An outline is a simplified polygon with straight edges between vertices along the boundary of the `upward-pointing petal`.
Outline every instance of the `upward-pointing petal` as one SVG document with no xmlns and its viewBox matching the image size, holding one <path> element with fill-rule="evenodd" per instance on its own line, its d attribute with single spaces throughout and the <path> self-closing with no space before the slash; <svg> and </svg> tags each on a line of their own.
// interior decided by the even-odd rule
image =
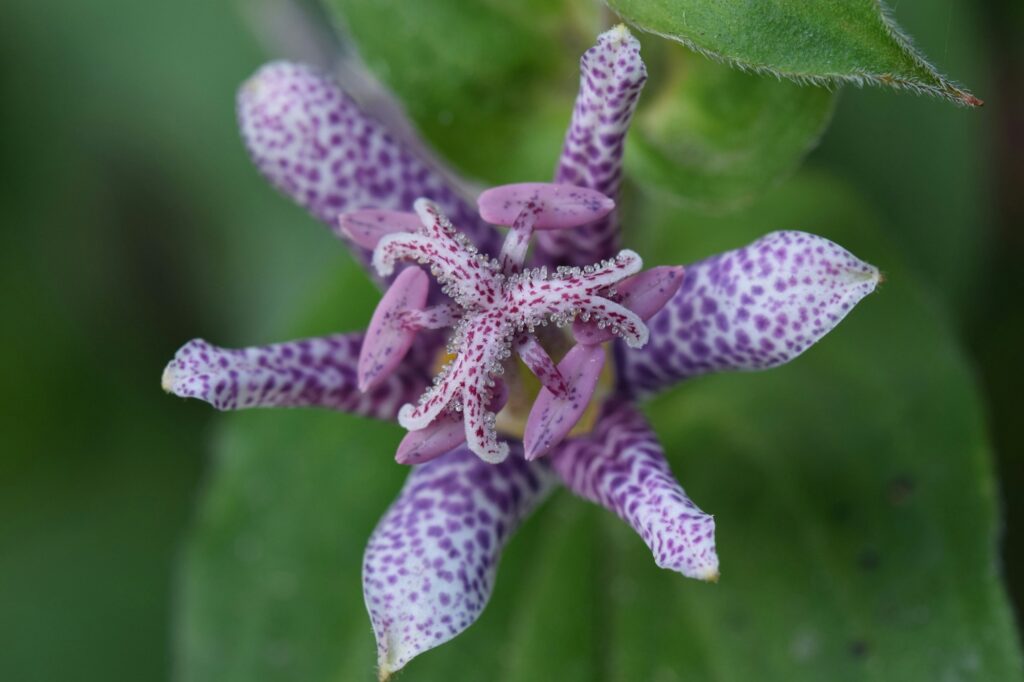
<svg viewBox="0 0 1024 682">
<path fill-rule="evenodd" d="M 365 114 L 334 82 L 307 66 L 277 61 L 263 67 L 243 85 L 238 94 L 238 119 L 245 144 L 256 166 L 269 181 L 340 235 L 337 219 L 341 212 L 368 208 L 410 212 L 416 199 L 425 196 L 436 202 L 479 248 L 494 252 L 500 244 L 498 232 L 480 220 L 471 204 L 465 202 L 434 167 L 397 139 L 379 122 Z M 370 252 L 362 246 L 352 245 L 358 256 L 367 264 Z"/>
<path fill-rule="evenodd" d="M 706 259 L 686 268 L 682 286 L 665 307 L 648 322 L 651 337 L 646 347 L 634 350 L 619 344 L 617 363 L 620 386 L 629 396 L 649 395 L 695 375 L 717 371 L 766 369 L 794 359 L 835 327 L 863 297 L 875 290 L 881 278 L 878 270 L 827 239 L 802 232 L 774 232 L 745 247 Z"/>
<path fill-rule="evenodd" d="M 546 466 L 524 462 L 518 449 L 501 464 L 486 464 L 464 446 L 430 462 L 414 467 L 396 501 L 382 518 L 369 541 L 363 564 L 364 597 L 378 644 L 378 662 L 381 679 L 386 679 L 416 656 L 455 637 L 475 621 L 490 598 L 501 552 L 518 525 L 547 496 L 554 480 Z"/>
<path fill-rule="evenodd" d="M 596 190 L 613 200 L 617 197 L 621 176 L 625 137 L 647 76 L 645 67 L 640 55 L 640 45 L 624 25 L 620 25 L 598 36 L 598 43 L 581 57 L 579 91 L 554 181 Z M 539 233 L 537 245 L 538 259 L 546 263 L 588 264 L 606 258 L 617 250 L 619 238 L 616 214 L 612 213 L 583 227 L 564 231 Z"/>
</svg>

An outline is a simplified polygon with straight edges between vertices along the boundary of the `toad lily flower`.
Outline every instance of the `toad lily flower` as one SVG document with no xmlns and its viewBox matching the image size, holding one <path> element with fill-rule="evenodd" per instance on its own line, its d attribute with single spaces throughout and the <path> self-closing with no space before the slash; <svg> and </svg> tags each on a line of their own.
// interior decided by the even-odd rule
<svg viewBox="0 0 1024 682">
<path fill-rule="evenodd" d="M 164 372 L 163 387 L 179 396 L 200 398 L 220 409 L 309 405 L 397 421 L 408 430 L 395 459 L 412 466 L 407 482 L 369 540 L 363 563 L 364 596 L 375 633 L 382 680 L 421 653 L 453 638 L 478 618 L 491 593 L 501 552 L 517 527 L 558 484 L 622 517 L 647 544 L 659 566 L 702 580 L 718 580 L 713 518 L 696 507 L 673 476 L 656 436 L 634 403 L 696 375 L 717 371 L 765 369 L 789 362 L 830 331 L 879 281 L 878 271 L 826 239 L 801 232 L 774 232 L 751 244 L 688 266 L 642 269 L 640 256 L 620 249 L 615 206 L 625 134 L 646 77 L 637 42 L 623 26 L 603 34 L 581 60 L 580 90 L 555 177 L 556 184 L 530 183 L 493 188 L 478 196 L 476 211 L 438 169 L 364 113 L 332 81 L 303 66 L 277 63 L 264 67 L 240 90 L 239 119 L 247 148 L 263 175 L 349 243 L 357 258 L 388 286 L 366 331 L 233 351 L 195 340 L 182 347 Z M 495 225 L 509 227 L 503 240 Z"/>
</svg>

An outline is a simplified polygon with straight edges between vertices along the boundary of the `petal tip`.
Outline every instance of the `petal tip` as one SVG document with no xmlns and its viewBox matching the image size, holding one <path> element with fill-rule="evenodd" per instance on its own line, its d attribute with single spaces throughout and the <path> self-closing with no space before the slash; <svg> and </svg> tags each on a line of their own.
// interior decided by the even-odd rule
<svg viewBox="0 0 1024 682">
<path fill-rule="evenodd" d="M 609 50 L 615 51 L 632 48 L 639 48 L 639 42 L 629 29 L 625 23 L 619 23 L 599 35 L 597 41 L 597 46 Z"/>
<path fill-rule="evenodd" d="M 720 578 L 720 572 L 717 554 L 713 546 L 705 550 L 706 555 L 702 556 L 693 552 L 684 552 L 681 556 L 669 557 L 655 555 L 655 563 L 660 568 L 680 573 L 685 577 L 709 583 L 717 583 Z"/>
<path fill-rule="evenodd" d="M 389 660 L 389 652 L 386 650 L 380 652 L 377 673 L 378 682 L 387 682 L 392 679 L 393 674 L 399 671 L 405 664 L 394 665 Z"/>
<path fill-rule="evenodd" d="M 720 579 L 720 572 L 717 565 L 713 566 L 710 566 L 696 573 L 693 577 L 699 580 L 710 583 L 717 584 Z"/>
<path fill-rule="evenodd" d="M 176 379 L 174 366 L 175 362 L 173 360 L 164 368 L 161 378 L 161 387 L 166 393 L 173 394 Z"/>
<path fill-rule="evenodd" d="M 543 452 L 538 451 L 538 444 L 534 441 L 524 441 L 524 459 L 529 462 L 537 459 L 542 456 Z"/>
<path fill-rule="evenodd" d="M 484 461 L 490 464 L 499 464 L 505 461 L 508 457 L 510 453 L 510 449 L 507 443 L 499 440 L 497 447 L 492 450 L 488 450 L 483 454 L 477 453 Z"/>
</svg>

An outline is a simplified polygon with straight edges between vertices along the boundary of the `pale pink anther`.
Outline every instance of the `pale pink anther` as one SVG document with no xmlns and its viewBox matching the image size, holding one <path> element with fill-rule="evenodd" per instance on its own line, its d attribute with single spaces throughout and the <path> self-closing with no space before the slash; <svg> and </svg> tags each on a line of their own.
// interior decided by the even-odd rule
<svg viewBox="0 0 1024 682">
<path fill-rule="evenodd" d="M 404 311 L 421 309 L 425 305 L 429 289 L 429 277 L 417 267 L 409 267 L 401 272 L 381 299 L 371 319 L 359 357 L 357 371 L 359 390 L 366 391 L 390 375 L 397 367 L 408 351 L 416 335 L 416 330 L 403 322 Z"/>
<path fill-rule="evenodd" d="M 528 417 L 524 438 L 525 459 L 532 460 L 544 455 L 564 439 L 584 413 L 596 389 L 605 361 L 605 350 L 601 345 L 593 346 L 575 345 L 559 363 L 558 368 L 568 387 L 568 391 L 560 396 L 545 388 L 541 390 Z"/>
<path fill-rule="evenodd" d="M 421 224 L 419 218 L 416 214 L 407 212 L 386 210 L 368 209 L 344 213 L 339 216 L 337 227 L 339 233 L 357 245 L 371 250 L 375 248 L 382 237 L 386 235 L 398 232 L 417 232 Z"/>
<path fill-rule="evenodd" d="M 440 415 L 429 426 L 417 431 L 409 431 L 401 441 L 395 455 L 395 459 L 399 464 L 412 465 L 421 464 L 441 456 L 457 447 L 466 441 L 465 426 L 460 414 L 452 412 Z"/>
<path fill-rule="evenodd" d="M 540 230 L 565 229 L 584 225 L 606 216 L 615 208 L 615 201 L 600 192 L 567 184 L 539 183 L 519 183 L 495 187 L 482 192 L 477 201 L 481 217 L 486 221 L 496 225 L 512 226 L 524 207 L 532 203 L 540 208 L 533 228 Z"/>
<path fill-rule="evenodd" d="M 456 412 L 449 412 L 441 415 L 428 426 L 421 430 L 408 432 L 399 445 L 395 458 L 398 463 L 410 465 L 420 464 L 443 455 L 462 444 L 466 441 L 466 434 L 462 416 Z M 490 407 L 493 412 L 499 412 L 507 401 L 508 392 L 503 382 L 497 381 Z"/>
<path fill-rule="evenodd" d="M 587 224 L 605 216 L 615 208 L 614 201 L 597 191 L 564 184 L 538 183 L 518 183 L 491 188 L 482 193 L 477 202 L 482 218 L 496 224 L 510 227 L 499 258 L 502 269 L 506 274 L 520 271 L 524 263 L 530 239 L 535 229 L 544 230 L 556 230 L 576 227 Z"/>
<path fill-rule="evenodd" d="M 680 266 L 658 266 L 621 281 L 615 288 L 615 295 L 610 297 L 633 312 L 642 320 L 646 321 L 663 308 L 679 289 L 683 281 L 684 269 Z M 593 320 L 585 321 L 579 319 L 574 322 L 573 329 L 574 337 L 579 344 L 594 345 L 611 340 L 615 336 L 609 328 L 601 326 Z"/>
</svg>

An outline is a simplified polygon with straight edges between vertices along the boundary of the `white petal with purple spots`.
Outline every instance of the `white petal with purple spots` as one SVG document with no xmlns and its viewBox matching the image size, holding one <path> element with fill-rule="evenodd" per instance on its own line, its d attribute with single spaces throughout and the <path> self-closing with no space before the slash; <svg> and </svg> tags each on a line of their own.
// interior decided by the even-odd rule
<svg viewBox="0 0 1024 682">
<path fill-rule="evenodd" d="M 772 233 L 745 247 L 718 255 L 685 268 L 682 287 L 663 309 L 649 320 L 650 341 L 643 349 L 629 349 L 619 344 L 618 365 L 620 383 L 628 394 L 638 396 L 657 392 L 689 377 L 713 371 L 766 369 L 794 359 L 835 327 L 863 297 L 875 290 L 881 278 L 878 270 L 827 239 L 803 232 L 785 231 Z"/>
<path fill-rule="evenodd" d="M 162 383 L 165 390 L 178 396 L 202 399 L 222 411 L 258 407 L 322 407 L 384 419 L 394 418 L 402 404 L 420 393 L 429 380 L 427 352 L 416 352 L 383 382 L 365 394 L 357 387 L 357 364 L 363 337 L 362 333 L 349 333 L 241 349 L 227 349 L 214 346 L 201 339 L 194 339 L 180 349 L 164 371 Z"/>
<path fill-rule="evenodd" d="M 369 208 L 410 212 L 416 199 L 423 197 L 431 199 L 457 221 L 467 235 L 478 247 L 493 251 L 500 245 L 498 232 L 480 220 L 471 204 L 463 200 L 448 183 L 444 176 L 372 118 L 366 115 L 333 81 L 307 66 L 277 61 L 263 67 L 243 85 L 238 94 L 238 118 L 245 144 L 256 166 L 269 181 L 340 235 L 337 219 L 341 212 Z M 368 249 L 353 245 L 364 262 L 368 262 Z"/>
<path fill-rule="evenodd" d="M 413 468 L 399 496 L 377 526 L 366 549 L 363 568 L 364 596 L 378 644 L 378 663 L 382 680 L 408 663 L 412 658 L 453 638 L 475 621 L 490 598 L 502 549 L 522 520 L 545 498 L 555 480 L 546 466 L 524 462 L 519 448 L 501 464 L 488 464 L 464 447 L 425 464 Z"/>
<path fill-rule="evenodd" d="M 632 526 L 652 551 L 658 566 L 701 580 L 717 581 L 719 573 L 714 534 L 715 526 L 713 517 L 700 510 L 689 498 L 673 476 L 656 436 L 641 415 L 629 403 L 607 404 L 594 432 L 587 437 L 567 442 L 550 457 L 552 466 L 565 485 L 578 495 L 606 507 Z"/>
<path fill-rule="evenodd" d="M 620 25 L 600 35 L 597 43 L 581 57 L 579 91 L 554 181 L 596 190 L 614 200 L 617 196 L 622 172 L 622 159 L 626 134 L 647 76 L 645 67 L 640 55 L 640 45 L 624 25 Z M 544 232 L 538 235 L 538 259 L 545 263 L 583 265 L 606 258 L 617 250 L 619 242 L 618 218 L 614 212 L 581 228 L 566 231 Z"/>
</svg>

